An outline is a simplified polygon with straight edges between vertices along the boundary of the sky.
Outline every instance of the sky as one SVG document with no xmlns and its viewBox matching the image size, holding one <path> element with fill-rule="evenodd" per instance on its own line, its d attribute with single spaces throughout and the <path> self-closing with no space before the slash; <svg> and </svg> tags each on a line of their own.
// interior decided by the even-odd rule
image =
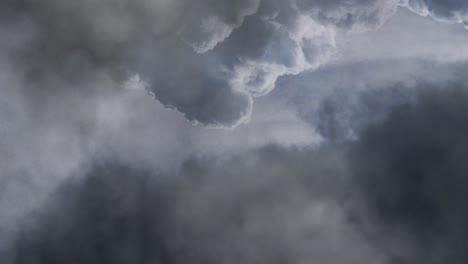
<svg viewBox="0 0 468 264">
<path fill-rule="evenodd" d="M 0 0 L 0 264 L 53 264 L 57 263 L 116 264 L 229 264 L 233 263 L 356 264 L 423 264 L 468 263 L 468 208 L 466 204 L 468 180 L 468 44 L 468 0 L 21 0 Z"/>
</svg>

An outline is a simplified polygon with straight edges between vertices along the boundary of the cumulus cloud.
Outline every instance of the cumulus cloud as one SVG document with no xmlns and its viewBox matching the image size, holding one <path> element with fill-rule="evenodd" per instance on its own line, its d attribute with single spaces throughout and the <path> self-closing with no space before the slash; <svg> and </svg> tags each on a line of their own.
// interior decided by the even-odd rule
<svg viewBox="0 0 468 264">
<path fill-rule="evenodd" d="M 288 105 L 297 112 L 300 117 L 311 124 L 326 140 L 339 141 L 346 141 L 351 140 L 361 133 L 362 129 L 367 127 L 371 123 L 382 119 L 392 106 L 413 100 L 419 90 L 423 90 L 421 83 L 425 83 L 430 87 L 442 87 L 450 83 L 468 84 L 468 80 L 463 73 L 467 68 L 466 63 L 437 63 L 431 60 L 406 59 L 402 60 L 385 60 L 367 61 L 356 63 L 347 63 L 324 68 L 296 78 L 289 78 L 281 80 L 280 85 L 288 88 L 273 92 L 272 96 L 280 98 L 282 103 Z"/>
<path fill-rule="evenodd" d="M 147 166 L 157 171 L 166 172 L 178 167 L 186 159 L 191 156 L 231 155 L 273 143 L 287 147 L 309 146 L 317 144 L 322 140 L 313 127 L 297 116 L 295 112 L 280 103 L 259 101 L 250 122 L 234 130 L 218 129 L 207 129 L 201 126 L 194 126 L 175 111 L 168 110 L 148 96 L 139 88 L 129 88 L 116 92 L 111 81 L 101 80 L 98 92 L 84 95 L 73 90 L 43 99 L 49 103 L 42 105 L 24 94 L 13 71 L 2 68 L 4 73 L 0 75 L 0 80 L 2 84 L 0 104 L 0 171 L 0 237 L 5 238 L 3 233 L 19 227 L 15 224 L 26 215 L 25 214 L 39 205 L 47 195 L 86 163 L 95 160 L 100 160 L 102 156 L 122 159 L 135 166 Z M 137 78 L 126 84 L 131 87 L 139 83 Z"/>
<path fill-rule="evenodd" d="M 303 0 L 299 1 L 260 0 L 224 1 L 199 0 L 193 1 L 144 0 L 68 1 L 47 0 L 39 3 L 29 0 L 16 1 L 2 1 L 1 6 L 2 12 L 1 29 L 15 33 L 1 41 L 10 42 L 13 38 L 18 44 L 10 47 L 8 60 L 22 75 L 24 86 L 34 91 L 35 95 L 55 92 L 65 89 L 79 89 L 83 81 L 102 75 L 121 84 L 137 73 L 146 84 L 146 89 L 158 100 L 168 107 L 175 108 L 189 120 L 207 125 L 232 127 L 248 121 L 252 110 L 254 98 L 268 93 L 273 89 L 278 78 L 285 75 L 295 75 L 321 66 L 336 54 L 335 36 L 336 30 L 357 31 L 377 27 L 396 12 L 398 6 L 403 4 L 400 0 L 332 1 Z"/>
</svg>

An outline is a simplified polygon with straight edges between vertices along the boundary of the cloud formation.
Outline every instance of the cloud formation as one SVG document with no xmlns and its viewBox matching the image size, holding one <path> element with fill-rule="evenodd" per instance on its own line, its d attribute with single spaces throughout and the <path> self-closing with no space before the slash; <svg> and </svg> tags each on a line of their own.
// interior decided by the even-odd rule
<svg viewBox="0 0 468 264">
<path fill-rule="evenodd" d="M 465 111 L 468 94 L 465 88 L 427 88 L 413 92 L 411 99 L 389 106 L 384 117 L 370 123 L 355 140 L 339 144 L 326 144 L 318 148 L 295 149 L 271 146 L 233 156 L 188 159 L 181 168 L 169 173 L 157 173 L 153 170 L 119 161 L 95 161 L 63 184 L 37 212 L 22 222 L 23 226 L 3 247 L 2 263 L 12 264 L 21 263 L 61 263 L 79 260 L 88 263 L 232 263 L 240 261 L 247 263 L 269 263 L 326 261 L 330 263 L 361 263 L 366 260 L 375 263 L 441 263 L 465 261 L 466 223 L 465 166 L 468 118 Z"/>
<path fill-rule="evenodd" d="M 336 52 L 335 43 L 335 30 L 360 31 L 378 26 L 396 12 L 398 6 L 402 4 L 400 0 L 332 1 L 227 0 L 221 1 L 200 0 L 194 1 L 143 0 L 69 1 L 50 0 L 39 2 L 28 0 L 16 1 L 5 1 L 1 2 L 2 16 L 0 26 L 3 31 L 12 33 L 2 41 L 16 43 L 10 48 L 8 61 L 20 72 L 25 86 L 39 94 L 67 89 L 77 89 L 86 80 L 103 77 L 115 81 L 117 86 L 135 74 L 140 75 L 150 93 L 165 105 L 176 109 L 192 121 L 208 125 L 221 126 L 235 126 L 248 120 L 252 109 L 253 98 L 267 94 L 273 89 L 278 78 L 285 75 L 294 75 L 319 67 L 332 58 Z"/>
<path fill-rule="evenodd" d="M 329 155 L 319 156 L 307 151 L 291 151 L 274 147 L 264 149 L 226 160 L 189 160 L 177 174 L 155 177 L 153 172 L 120 162 L 104 162 L 90 166 L 84 177 L 78 177 L 66 183 L 34 217 L 27 221 L 10 245 L 10 249 L 1 261 L 6 264 L 48 264 L 78 261 L 88 263 L 230 263 L 270 263 L 324 261 L 332 263 L 360 263 L 366 260 L 374 260 L 378 264 L 383 257 L 369 245 L 351 225 L 343 212 L 337 195 L 345 183 L 337 177 L 338 164 L 332 161 L 340 159 Z"/>
<path fill-rule="evenodd" d="M 467 214 L 464 206 L 466 125 L 466 53 L 463 47 L 466 31 L 458 25 L 466 9 L 462 1 L 332 0 L 172 0 L 43 0 L 4 0 L 0 4 L 0 264 L 85 262 L 90 263 L 359 263 L 394 264 L 466 262 L 465 243 Z M 398 9 L 405 6 L 420 14 L 437 18 L 424 18 L 404 9 L 394 16 Z M 230 127 L 235 129 L 213 129 L 205 126 Z M 391 24 L 382 25 L 393 16 Z M 153 101 L 146 91 L 160 102 Z"/>
</svg>

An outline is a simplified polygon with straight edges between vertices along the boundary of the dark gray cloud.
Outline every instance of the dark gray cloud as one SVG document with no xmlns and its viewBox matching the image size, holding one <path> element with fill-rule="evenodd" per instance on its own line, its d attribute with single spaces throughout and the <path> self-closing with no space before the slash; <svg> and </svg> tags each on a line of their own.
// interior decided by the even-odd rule
<svg viewBox="0 0 468 264">
<path fill-rule="evenodd" d="M 217 30 L 231 30 L 241 21 L 242 17 L 255 11 L 255 1 L 235 2 L 228 8 L 229 1 L 212 5 L 210 1 L 149 1 L 145 0 L 133 1 L 47 1 L 39 3 L 27 0 L 19 2 L 2 2 L 2 9 L 9 13 L 2 16 L 2 26 L 18 42 L 8 52 L 8 60 L 15 68 L 32 98 L 46 98 L 52 93 L 56 95 L 68 89 L 75 89 L 82 94 L 86 87 L 92 91 L 98 89 L 101 84 L 90 80 L 104 78 L 114 81 L 116 87 L 121 86 L 125 80 L 142 69 L 145 79 L 151 80 L 151 86 L 147 88 L 156 94 L 159 100 L 169 106 L 174 107 L 185 114 L 188 119 L 209 124 L 229 124 L 239 120 L 250 111 L 251 105 L 249 97 L 234 91 L 228 86 L 216 66 L 204 59 L 199 59 L 185 36 L 185 31 L 198 36 L 203 36 L 204 40 L 216 43 L 222 39 Z M 220 28 L 202 27 L 202 20 L 212 18 L 220 18 Z"/>
<path fill-rule="evenodd" d="M 465 212 L 462 200 L 465 118 L 463 112 L 467 95 L 463 89 L 447 89 L 447 80 L 463 79 L 466 64 L 433 63 L 432 58 L 453 61 L 465 60 L 464 51 L 455 49 L 465 39 L 446 25 L 435 28 L 434 23 L 418 24 L 404 17 L 380 35 L 354 39 L 344 59 L 328 68 L 309 73 L 302 79 L 293 76 L 317 68 L 336 56 L 336 39 L 346 46 L 348 34 L 380 26 L 407 1 L 379 0 L 313 0 L 281 1 L 149 0 L 59 1 L 5 0 L 0 3 L 0 200 L 0 263 L 60 263 L 77 261 L 89 263 L 272 263 L 379 263 L 464 262 L 463 243 Z M 436 19 L 455 22 L 465 8 L 462 2 L 422 2 Z M 223 130 L 192 126 L 177 113 L 161 106 L 175 109 L 192 122 L 237 129 Z M 137 88 L 144 88 L 163 104 L 154 103 Z M 277 85 L 283 87 L 269 98 L 255 99 L 268 93 Z M 425 81 L 445 88 L 439 90 L 420 86 Z M 282 146 L 258 149 L 273 142 Z M 421 39 L 434 44 L 420 46 Z M 240 125 L 252 116 L 252 124 Z M 395 56 L 405 61 L 387 61 Z M 258 110 L 251 109 L 256 99 Z M 427 88 L 431 92 L 414 92 Z"/>
<path fill-rule="evenodd" d="M 31 97 L 49 104 L 46 99 L 50 93 L 56 94 L 66 89 L 84 90 L 83 86 L 88 87 L 87 92 L 95 90 L 101 84 L 83 85 L 91 80 L 106 78 L 114 81 L 117 87 L 135 74 L 139 74 L 148 90 L 167 107 L 175 108 L 191 121 L 216 126 L 235 126 L 249 120 L 254 98 L 269 93 L 280 76 L 298 74 L 306 70 L 316 69 L 335 55 L 335 30 L 361 30 L 378 26 L 395 13 L 400 1 L 394 0 L 343 1 L 339 0 L 329 1 L 228 0 L 220 1 L 203 0 L 191 1 L 148 0 L 64 1 L 51 0 L 43 1 L 22 0 L 18 1 L 2 1 L 0 27 L 5 33 L 1 43 L 16 43 L 9 46 L 7 61 L 14 66 Z"/>
<path fill-rule="evenodd" d="M 349 189 L 357 198 L 353 203 L 349 212 L 352 219 L 373 245 L 386 253 L 391 263 L 463 263 L 467 262 L 466 245 L 468 208 L 465 202 L 467 198 L 465 188 L 467 184 L 466 170 L 468 119 L 466 106 L 468 101 L 466 83 L 461 78 L 459 84 L 444 80 L 442 86 L 427 83 L 410 86 L 406 84 L 395 85 L 389 88 L 357 91 L 336 91 L 327 97 L 309 117 L 316 124 L 318 131 L 331 142 L 333 151 L 345 152 L 347 168 L 345 172 L 352 183 Z M 337 142 L 344 142 L 345 148 L 336 147 Z"/>
<path fill-rule="evenodd" d="M 452 88 L 436 89 L 429 86 L 418 92 L 415 100 L 400 104 L 392 109 L 385 121 L 376 123 L 367 128 L 351 149 L 351 168 L 369 214 L 363 222 L 375 224 L 365 228 L 375 242 L 383 247 L 401 263 L 463 263 L 467 262 L 466 245 L 468 210 L 466 205 L 467 165 L 466 167 L 468 122 L 467 109 L 468 94 L 465 88 Z"/>
<path fill-rule="evenodd" d="M 56 94 L 68 89 L 83 90 L 88 93 L 97 89 L 101 84 L 90 80 L 111 79 L 118 88 L 128 79 L 137 74 L 141 77 L 147 90 L 166 106 L 178 110 L 189 120 L 207 125 L 232 127 L 248 121 L 252 110 L 254 98 L 267 94 L 274 88 L 279 77 L 287 75 L 296 75 L 305 71 L 315 69 L 327 62 L 336 55 L 335 35 L 337 31 L 354 32 L 378 27 L 391 17 L 406 2 L 401 0 L 329 1 L 310 0 L 292 1 L 267 0 L 218 1 L 204 0 L 190 1 L 148 0 L 64 1 L 50 0 L 39 2 L 28 0 L 15 1 L 5 1 L 1 3 L 2 15 L 0 26 L 4 36 L 2 41 L 8 48 L 6 61 L 15 67 L 27 91 L 38 103 L 51 104 L 47 99 L 49 94 Z M 452 3 L 449 7 L 462 13 L 464 7 Z"/>
<path fill-rule="evenodd" d="M 7 255 L 9 262 L 2 259 L 2 263 L 71 263 L 75 262 L 86 263 L 173 263 L 166 258 L 167 252 L 163 234 L 167 219 L 165 213 L 165 196 L 170 192 L 164 191 L 152 182 L 154 178 L 149 177 L 150 173 L 141 169 L 135 169 L 115 163 L 98 165 L 92 169 L 87 177 L 81 180 L 75 179 L 63 185 L 53 196 L 53 201 L 44 208 L 30 221 L 26 221 L 24 227 L 19 232 L 10 247 L 11 251 Z M 27 222 L 34 224 L 28 227 Z"/>
<path fill-rule="evenodd" d="M 37 212 L 26 217 L 11 239 L 3 242 L 2 263 L 59 263 L 77 261 L 93 263 L 232 263 L 241 261 L 245 263 L 289 263 L 323 261 L 330 263 L 430 263 L 465 262 L 466 226 L 465 164 L 468 122 L 466 107 L 468 92 L 463 88 L 419 86 L 411 90 L 393 88 L 388 92 L 361 100 L 376 112 L 382 112 L 380 117 L 367 123 L 354 140 L 339 144 L 329 143 L 317 148 L 292 148 L 268 147 L 235 155 L 189 159 L 180 169 L 162 173 L 123 161 L 109 162 L 93 162 L 63 184 Z M 396 95 L 395 103 L 385 106 L 368 98 L 388 98 Z"/>
</svg>

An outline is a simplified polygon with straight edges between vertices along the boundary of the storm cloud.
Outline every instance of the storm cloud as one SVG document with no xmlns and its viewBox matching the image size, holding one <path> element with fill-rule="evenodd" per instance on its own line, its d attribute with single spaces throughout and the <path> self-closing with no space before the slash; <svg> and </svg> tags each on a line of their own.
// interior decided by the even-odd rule
<svg viewBox="0 0 468 264">
<path fill-rule="evenodd" d="M 440 89 L 428 86 L 409 91 L 409 98 L 380 110 L 383 117 L 370 122 L 353 141 L 300 149 L 271 146 L 233 156 L 195 158 L 187 160 L 179 169 L 170 173 L 156 173 L 153 168 L 135 167 L 123 161 L 104 161 L 91 163 L 62 185 L 32 217 L 26 218 L 3 249 L 2 263 L 58 263 L 78 261 L 89 263 L 226 263 L 295 263 L 325 261 L 329 263 L 445 263 L 450 262 L 463 263 L 466 259 L 465 251 L 466 211 L 465 201 L 467 124 L 466 107 L 468 92 L 462 87 Z"/>
<path fill-rule="evenodd" d="M 430 264 L 467 262 L 466 245 L 465 167 L 468 93 L 466 30 L 457 23 L 466 23 L 467 6 L 464 1 L 394 0 L 45 0 L 5 0 L 0 2 L 0 264 L 100 263 L 321 263 Z"/>
<path fill-rule="evenodd" d="M 465 187 L 467 183 L 465 159 L 467 155 L 467 117 L 466 104 L 468 97 L 467 89 L 460 87 L 439 89 L 427 87 L 414 98 L 393 108 L 389 115 L 384 121 L 371 126 L 362 134 L 359 141 L 354 144 L 351 151 L 351 169 L 370 215 L 366 223 L 373 222 L 375 226 L 366 228 L 376 242 L 386 248 L 398 263 L 463 263 L 467 261 L 466 250 L 467 212 Z"/>
<path fill-rule="evenodd" d="M 48 0 L 39 2 L 28 0 L 15 1 L 3 1 L 0 7 L 2 14 L 0 29 L 5 33 L 2 41 L 8 44 L 8 62 L 18 71 L 24 86 L 33 91 L 34 96 L 41 97 L 67 89 L 82 89 L 83 83 L 93 79 L 107 78 L 115 82 L 117 88 L 133 76 L 140 76 L 144 87 L 158 100 L 168 107 L 175 108 L 191 121 L 214 126 L 235 126 L 248 120 L 252 110 L 253 98 L 267 94 L 273 89 L 278 78 L 285 75 L 295 75 L 308 70 L 315 69 L 330 60 L 336 54 L 335 35 L 336 30 L 359 31 L 377 27 L 394 14 L 402 2 L 397 0 L 383 1 L 372 0 L 364 1 L 280 1 L 274 0 L 210 1 L 206 0 L 188 1 L 147 0 L 65 1 Z M 89 90 L 98 89 L 99 83 L 91 83 Z"/>
<path fill-rule="evenodd" d="M 121 162 L 104 162 L 90 166 L 88 172 L 65 183 L 33 217 L 23 221 L 24 225 L 11 241 L 7 252 L 1 260 L 5 264 L 28 263 L 34 264 L 74 262 L 97 263 L 221 263 L 272 263 L 321 261 L 347 263 L 358 263 L 371 259 L 378 261 L 384 258 L 352 228 L 341 208 L 340 193 L 345 183 L 336 172 L 340 170 L 334 161 L 340 159 L 327 153 L 319 156 L 307 151 L 296 151 L 273 147 L 268 147 L 244 156 L 222 160 L 189 160 L 176 174 L 169 177 L 156 177 L 151 170 L 135 169 Z"/>
</svg>

